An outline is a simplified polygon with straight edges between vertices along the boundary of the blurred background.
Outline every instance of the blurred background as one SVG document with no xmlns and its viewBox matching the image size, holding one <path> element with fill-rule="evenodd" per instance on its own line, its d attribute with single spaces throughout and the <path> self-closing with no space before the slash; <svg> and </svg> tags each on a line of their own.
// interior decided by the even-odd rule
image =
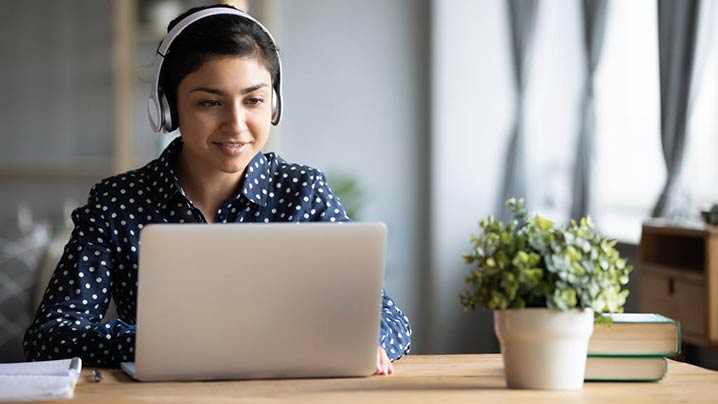
<svg viewBox="0 0 718 404">
<path fill-rule="evenodd" d="M 465 313 L 457 300 L 468 270 L 461 259 L 479 220 L 491 214 L 504 218 L 503 201 L 509 196 L 525 196 L 529 209 L 559 222 L 590 213 L 600 231 L 618 240 L 621 250 L 635 266 L 627 311 L 638 311 L 637 262 L 642 223 L 655 215 L 694 224 L 702 211 L 718 200 L 718 0 L 677 2 L 691 6 L 678 27 L 689 34 L 671 60 L 685 91 L 677 91 L 661 73 L 657 0 L 552 0 L 530 1 L 480 0 L 304 0 L 252 0 L 232 3 L 251 12 L 271 30 L 281 48 L 285 107 L 282 124 L 274 129 L 266 151 L 278 151 L 285 159 L 324 169 L 357 220 L 387 222 L 389 237 L 385 287 L 413 322 L 413 353 L 498 352 L 491 312 Z M 141 166 L 155 158 L 176 133 L 159 136 L 150 132 L 145 111 L 154 54 L 169 21 L 187 8 L 208 2 L 176 0 L 57 1 L 0 1 L 2 23 L 0 39 L 0 86 L 6 93 L 0 100 L 0 345 L 5 344 L 5 358 L 10 358 L 69 236 L 69 212 L 85 202 L 90 187 L 101 178 Z M 716 350 L 697 348 L 685 352 L 694 363 L 717 367 Z M 667 119 L 684 129 L 662 130 L 661 99 L 676 113 Z"/>
</svg>

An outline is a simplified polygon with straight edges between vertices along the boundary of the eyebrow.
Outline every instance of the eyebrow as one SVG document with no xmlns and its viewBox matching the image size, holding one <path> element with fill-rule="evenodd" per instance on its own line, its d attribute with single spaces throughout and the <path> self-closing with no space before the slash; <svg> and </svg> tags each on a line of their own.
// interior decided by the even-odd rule
<svg viewBox="0 0 718 404">
<path fill-rule="evenodd" d="M 197 87 L 189 92 L 205 92 L 218 95 L 226 95 L 225 91 L 219 89 L 207 87 Z M 241 94 L 245 95 L 253 92 L 259 89 L 265 87 L 269 86 L 265 83 L 261 83 L 241 90 Z"/>
</svg>

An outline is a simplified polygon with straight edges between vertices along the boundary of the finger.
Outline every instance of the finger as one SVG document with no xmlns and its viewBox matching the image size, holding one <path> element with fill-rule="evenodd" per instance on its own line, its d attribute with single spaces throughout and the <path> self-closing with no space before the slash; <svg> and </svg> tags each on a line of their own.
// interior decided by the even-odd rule
<svg viewBox="0 0 718 404">
<path fill-rule="evenodd" d="M 377 352 L 377 358 L 375 366 L 376 367 L 374 375 L 381 375 L 383 370 L 381 353 L 381 349 L 380 348 Z"/>
<path fill-rule="evenodd" d="M 393 373 L 393 367 L 391 362 L 387 355 L 385 350 L 382 349 L 380 352 L 383 371 L 383 374 L 387 375 Z"/>
</svg>

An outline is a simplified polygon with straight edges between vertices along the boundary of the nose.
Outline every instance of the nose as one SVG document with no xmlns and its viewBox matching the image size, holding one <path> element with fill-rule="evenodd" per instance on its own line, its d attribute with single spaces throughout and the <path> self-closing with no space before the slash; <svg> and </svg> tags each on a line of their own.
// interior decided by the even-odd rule
<svg viewBox="0 0 718 404">
<path fill-rule="evenodd" d="M 227 131 L 239 133 L 246 131 L 248 128 L 246 120 L 246 114 L 244 110 L 241 102 L 234 102 L 230 108 L 227 108 L 223 125 Z"/>
</svg>

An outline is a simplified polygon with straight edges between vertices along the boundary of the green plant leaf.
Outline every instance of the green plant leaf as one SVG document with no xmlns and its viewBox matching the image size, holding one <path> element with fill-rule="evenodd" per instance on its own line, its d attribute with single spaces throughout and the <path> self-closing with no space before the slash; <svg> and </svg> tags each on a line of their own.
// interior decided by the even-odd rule
<svg viewBox="0 0 718 404">
<path fill-rule="evenodd" d="M 473 268 L 465 279 L 468 289 L 458 296 L 465 310 L 474 310 L 477 306 L 492 310 L 509 308 L 544 307 L 560 310 L 567 310 L 586 307 L 595 310 L 597 322 L 607 322 L 599 313 L 608 312 L 622 312 L 629 291 L 623 287 L 629 282 L 629 274 L 633 269 L 615 248 L 616 241 L 605 238 L 595 231 L 595 226 L 589 217 L 582 218 L 577 222 L 572 220 L 568 227 L 559 226 L 538 214 L 529 219 L 523 199 L 511 198 L 505 203 L 512 211 L 513 219 L 506 223 L 495 220 L 492 215 L 479 222 L 480 232 L 470 237 L 472 246 L 471 253 L 462 254 L 465 263 Z"/>
<path fill-rule="evenodd" d="M 535 220 L 538 225 L 540 229 L 545 231 L 551 229 L 553 226 L 553 222 L 538 215 L 535 215 Z"/>
</svg>

